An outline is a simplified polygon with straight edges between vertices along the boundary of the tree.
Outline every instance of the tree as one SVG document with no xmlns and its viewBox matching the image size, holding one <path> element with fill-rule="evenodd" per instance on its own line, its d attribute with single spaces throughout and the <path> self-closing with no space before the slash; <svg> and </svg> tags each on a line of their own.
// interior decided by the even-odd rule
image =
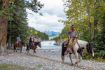
<svg viewBox="0 0 105 70">
<path fill-rule="evenodd" d="M 0 10 L 1 10 L 0 14 L 1 12 L 0 19 L 0 49 L 2 53 L 3 51 L 3 54 L 6 48 L 7 34 L 7 30 L 8 20 L 6 16 L 8 16 L 7 12 L 8 13 L 9 0 L 0 0 L 1 5 Z"/>
<path fill-rule="evenodd" d="M 46 36 L 46 34 L 36 30 L 33 28 L 29 27 L 28 32 L 29 33 L 28 36 L 32 36 L 31 35 L 35 36 L 39 38 L 41 38 L 41 40 L 48 40 L 49 38 L 47 34 Z"/>
<path fill-rule="evenodd" d="M 36 12 L 38 12 L 39 9 L 40 11 L 40 9 L 43 5 L 39 2 L 36 0 L 31 0 L 31 2 L 24 0 L 0 0 L 0 48 L 6 48 L 7 37 L 7 33 L 8 35 L 8 40 L 12 38 L 9 37 L 11 37 L 11 34 L 13 39 L 14 38 L 18 35 L 21 35 L 22 39 L 24 40 L 26 36 L 25 33 L 26 35 L 27 26 L 26 17 L 27 16 L 26 13 L 25 7 L 26 9 L 27 7 L 31 9 Z M 12 31 L 11 28 L 14 28 Z M 12 24 L 14 25 L 11 25 Z M 8 29 L 8 32 L 7 31 Z"/>
<path fill-rule="evenodd" d="M 28 25 L 27 27 L 26 15 L 27 17 L 26 13 L 24 0 L 20 1 L 22 0 L 16 0 L 13 2 L 14 3 L 10 5 L 10 15 L 11 13 L 10 20 L 8 22 L 8 42 L 11 43 L 11 40 L 13 44 L 16 40 L 16 37 L 19 36 L 21 37 L 22 41 L 25 41 L 26 40 L 27 32 L 26 34 L 27 30 Z"/>
<path fill-rule="evenodd" d="M 92 45 L 97 47 L 95 47 L 97 53 L 98 52 L 100 51 L 100 54 L 98 54 L 103 56 L 100 57 L 103 57 L 104 56 L 105 58 L 105 55 L 104 55 L 102 55 L 105 48 L 104 45 L 105 47 L 104 37 L 105 35 L 104 34 L 105 28 L 104 24 L 105 26 L 104 22 L 105 24 L 104 18 L 105 20 L 104 16 L 105 8 L 104 9 L 105 5 L 105 1 L 103 0 L 65 0 L 65 3 L 66 7 L 65 12 L 67 16 L 67 19 L 66 23 L 65 21 L 66 25 L 60 36 L 60 37 L 64 38 L 66 37 L 65 34 L 66 31 L 68 27 L 68 25 L 73 24 L 74 24 L 79 34 L 79 39 L 82 39 L 90 42 L 94 44 Z M 63 35 L 64 37 L 62 37 Z M 102 53 L 101 52 L 102 50 Z M 105 54 L 105 51 L 104 53 Z"/>
</svg>

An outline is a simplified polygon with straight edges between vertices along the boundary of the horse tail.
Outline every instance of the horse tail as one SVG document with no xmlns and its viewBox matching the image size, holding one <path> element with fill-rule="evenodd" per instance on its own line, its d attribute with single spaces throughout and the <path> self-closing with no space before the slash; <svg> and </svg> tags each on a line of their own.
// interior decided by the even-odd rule
<svg viewBox="0 0 105 70">
<path fill-rule="evenodd" d="M 16 49 L 16 43 L 14 43 L 13 48 L 15 51 Z"/>
<path fill-rule="evenodd" d="M 29 45 L 27 43 L 26 47 L 26 51 L 30 50 L 29 49 Z"/>
<path fill-rule="evenodd" d="M 67 47 L 65 47 L 65 43 L 63 41 L 62 46 L 61 56 L 64 56 L 65 54 L 65 50 L 66 52 Z"/>
</svg>

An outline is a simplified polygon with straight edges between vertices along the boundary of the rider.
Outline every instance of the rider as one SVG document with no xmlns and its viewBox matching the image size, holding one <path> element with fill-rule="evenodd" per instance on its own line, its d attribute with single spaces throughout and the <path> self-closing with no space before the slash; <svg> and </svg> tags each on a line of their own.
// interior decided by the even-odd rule
<svg viewBox="0 0 105 70">
<path fill-rule="evenodd" d="M 73 47 L 77 41 L 77 33 L 73 24 L 72 26 L 71 24 L 70 29 L 68 33 L 68 44 L 66 54 L 69 52 L 73 53 L 72 52 L 71 48 L 73 48 Z"/>
<path fill-rule="evenodd" d="M 30 36 L 29 42 L 29 46 L 32 46 L 33 40 L 33 36 Z"/>
<path fill-rule="evenodd" d="M 72 47 L 74 45 L 76 40 L 77 40 L 77 33 L 74 26 L 75 25 L 71 25 L 70 31 L 68 33 L 69 37 L 69 41 L 73 42 L 72 43 Z"/>
<path fill-rule="evenodd" d="M 38 42 L 37 36 L 34 36 L 34 42 Z"/>
<path fill-rule="evenodd" d="M 16 39 L 16 43 L 22 42 L 21 41 L 20 37 L 19 35 Z"/>
</svg>

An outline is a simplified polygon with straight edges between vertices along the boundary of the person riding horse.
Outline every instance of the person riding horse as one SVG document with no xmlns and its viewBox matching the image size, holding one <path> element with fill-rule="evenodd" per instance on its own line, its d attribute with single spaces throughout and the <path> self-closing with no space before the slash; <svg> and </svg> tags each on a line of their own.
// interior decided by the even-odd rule
<svg viewBox="0 0 105 70">
<path fill-rule="evenodd" d="M 33 38 L 33 36 L 31 36 L 29 40 L 29 46 L 32 46 L 34 41 Z"/>
<path fill-rule="evenodd" d="M 72 58 L 71 54 L 74 54 L 76 59 L 75 65 L 76 64 L 78 64 L 82 59 L 83 54 L 83 50 L 86 49 L 85 52 L 87 49 L 87 53 L 88 53 L 94 57 L 94 51 L 92 45 L 91 47 L 91 43 L 83 40 L 78 40 L 77 33 L 76 29 L 75 29 L 74 25 L 72 25 L 69 32 L 68 33 L 68 40 L 67 40 L 62 43 L 62 45 L 61 58 L 63 63 L 65 59 L 65 55 L 69 54 L 69 57 L 71 61 L 71 65 L 72 63 L 73 65 Z"/>
<path fill-rule="evenodd" d="M 74 51 L 72 49 L 75 44 L 77 41 L 77 33 L 73 24 L 72 26 L 71 24 L 70 29 L 68 33 L 68 38 L 67 45 L 67 49 L 65 53 L 65 54 L 72 53 Z"/>
<path fill-rule="evenodd" d="M 21 40 L 19 35 L 16 39 L 16 43 L 18 44 L 22 41 Z"/>
<path fill-rule="evenodd" d="M 38 42 L 36 37 L 35 36 L 31 36 L 29 40 L 29 44 L 30 48 L 34 45 L 35 42 Z"/>
<path fill-rule="evenodd" d="M 22 52 L 22 48 L 23 42 L 22 43 L 21 39 L 19 35 L 16 39 L 16 42 L 14 44 L 14 52 L 18 50 L 15 48 L 19 47 L 20 48 L 20 52 Z"/>
<path fill-rule="evenodd" d="M 26 50 L 29 54 L 29 50 L 32 49 L 33 49 L 33 50 L 35 54 L 36 50 L 37 46 L 41 47 L 41 42 L 37 40 L 39 39 L 36 38 L 36 36 L 31 36 L 29 40 L 29 44 L 27 44 L 27 46 Z"/>
</svg>

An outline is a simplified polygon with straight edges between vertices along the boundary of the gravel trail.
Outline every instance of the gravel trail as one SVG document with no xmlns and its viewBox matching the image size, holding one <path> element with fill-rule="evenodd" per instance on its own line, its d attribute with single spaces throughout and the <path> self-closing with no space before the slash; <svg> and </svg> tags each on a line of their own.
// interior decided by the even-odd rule
<svg viewBox="0 0 105 70">
<path fill-rule="evenodd" d="M 36 53 L 37 52 L 38 53 L 33 54 L 33 53 L 31 50 L 29 55 L 28 56 L 24 50 L 24 52 L 20 54 L 19 52 L 15 53 L 12 53 L 5 56 L 0 56 L 0 64 L 5 64 L 3 63 L 8 64 L 16 64 L 24 67 L 28 67 L 33 69 L 34 70 L 105 70 L 105 63 L 92 61 L 90 60 L 82 60 L 79 64 L 78 66 L 73 66 L 70 64 L 70 60 L 69 60 L 68 56 L 66 56 L 65 61 L 65 63 L 61 63 L 60 53 L 61 53 L 60 49 L 58 50 L 49 50 L 37 49 Z M 72 60 L 75 61 L 75 59 Z"/>
</svg>

